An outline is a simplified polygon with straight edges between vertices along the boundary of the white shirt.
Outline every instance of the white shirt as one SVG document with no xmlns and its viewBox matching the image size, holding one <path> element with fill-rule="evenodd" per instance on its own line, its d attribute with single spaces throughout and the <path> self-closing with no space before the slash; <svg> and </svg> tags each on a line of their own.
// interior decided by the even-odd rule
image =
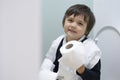
<svg viewBox="0 0 120 80">
<path fill-rule="evenodd" d="M 91 69 L 96 65 L 101 57 L 101 51 L 98 47 L 94 41 L 95 40 L 93 40 L 89 38 L 87 39 L 83 42 L 83 43 L 86 49 L 87 54 L 86 52 L 87 59 L 88 59 L 86 64 L 85 65 L 86 68 Z M 63 43 L 64 45 L 66 42 L 66 35 L 62 35 L 60 36 L 55 40 L 53 41 L 51 46 L 46 55 L 46 58 L 52 60 L 50 61 L 54 62 L 56 57 L 56 52 L 59 45 L 62 39 L 64 38 Z M 86 36 L 84 36 L 78 41 L 80 41 Z M 51 70 L 54 68 L 54 65 L 52 65 Z M 76 76 L 78 75 L 76 74 L 75 73 L 76 77 L 78 77 L 80 76 Z"/>
</svg>

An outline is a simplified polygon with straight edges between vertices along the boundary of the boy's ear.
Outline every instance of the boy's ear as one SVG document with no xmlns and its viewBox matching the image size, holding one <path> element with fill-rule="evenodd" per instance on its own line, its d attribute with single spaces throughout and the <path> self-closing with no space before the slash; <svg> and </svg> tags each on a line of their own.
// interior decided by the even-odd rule
<svg viewBox="0 0 120 80">
<path fill-rule="evenodd" d="M 89 33 L 86 29 L 85 35 L 87 36 Z"/>
</svg>

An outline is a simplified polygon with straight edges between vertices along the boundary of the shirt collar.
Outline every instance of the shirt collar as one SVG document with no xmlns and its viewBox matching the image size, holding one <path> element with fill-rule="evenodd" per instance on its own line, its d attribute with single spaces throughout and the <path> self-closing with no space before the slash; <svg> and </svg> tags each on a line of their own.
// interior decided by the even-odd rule
<svg viewBox="0 0 120 80">
<path fill-rule="evenodd" d="M 78 41 L 82 42 L 81 41 L 85 38 L 85 35 L 81 37 Z M 64 44 L 68 43 L 66 41 L 66 37 L 65 35 L 63 42 L 63 44 Z"/>
</svg>

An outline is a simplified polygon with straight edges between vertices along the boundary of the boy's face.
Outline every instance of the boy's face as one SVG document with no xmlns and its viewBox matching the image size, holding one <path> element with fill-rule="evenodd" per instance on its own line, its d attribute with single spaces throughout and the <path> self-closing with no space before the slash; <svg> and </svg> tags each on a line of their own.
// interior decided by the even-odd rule
<svg viewBox="0 0 120 80">
<path fill-rule="evenodd" d="M 64 27 L 64 32 L 66 33 L 67 37 L 67 41 L 74 40 L 78 40 L 85 34 L 87 26 L 87 22 L 84 21 L 84 16 L 82 15 L 77 15 L 79 16 L 70 15 L 72 16 L 68 16 L 65 20 Z"/>
</svg>

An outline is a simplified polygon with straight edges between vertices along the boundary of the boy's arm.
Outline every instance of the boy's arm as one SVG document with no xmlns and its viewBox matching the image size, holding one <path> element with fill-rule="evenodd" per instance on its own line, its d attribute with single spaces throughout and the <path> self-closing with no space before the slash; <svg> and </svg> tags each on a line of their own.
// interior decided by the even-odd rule
<svg viewBox="0 0 120 80">
<path fill-rule="evenodd" d="M 81 71 L 81 73 L 78 69 L 76 72 L 79 76 L 81 76 L 83 80 L 100 80 L 100 75 L 101 71 L 100 73 L 101 65 L 101 61 L 99 59 L 99 62 L 91 69 L 83 68 Z M 82 71 L 83 69 L 83 73 Z"/>
</svg>

